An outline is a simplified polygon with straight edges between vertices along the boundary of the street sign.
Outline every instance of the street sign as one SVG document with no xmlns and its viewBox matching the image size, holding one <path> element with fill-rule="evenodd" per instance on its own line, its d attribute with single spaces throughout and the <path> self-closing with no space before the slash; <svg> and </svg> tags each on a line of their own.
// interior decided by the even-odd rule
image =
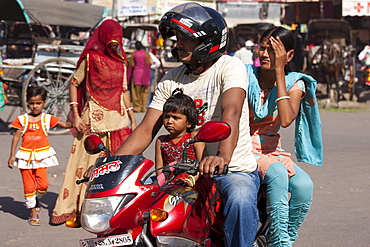
<svg viewBox="0 0 370 247">
<path fill-rule="evenodd" d="M 354 0 L 356 1 L 350 0 L 342 0 L 342 16 L 370 16 L 370 1 L 362 0 Z"/>
</svg>

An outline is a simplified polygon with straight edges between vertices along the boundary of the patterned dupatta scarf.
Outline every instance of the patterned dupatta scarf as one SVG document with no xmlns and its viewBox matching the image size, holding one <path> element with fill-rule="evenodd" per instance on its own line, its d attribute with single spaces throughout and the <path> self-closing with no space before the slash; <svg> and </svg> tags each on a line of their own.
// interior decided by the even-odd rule
<svg viewBox="0 0 370 247">
<path fill-rule="evenodd" d="M 105 20 L 94 32 L 88 41 L 78 61 L 77 68 L 83 60 L 86 60 L 87 72 L 85 78 L 78 88 L 78 95 L 79 111 L 81 112 L 87 100 L 87 90 L 93 99 L 102 107 L 108 110 L 113 110 L 123 114 L 123 93 L 127 88 L 127 84 L 125 78 L 127 59 L 122 46 L 122 28 L 119 23 L 113 20 Z"/>
<path fill-rule="evenodd" d="M 299 80 L 303 80 L 305 85 L 306 95 L 301 101 L 300 106 L 300 110 L 295 122 L 295 139 L 294 143 L 295 153 L 298 161 L 308 163 L 314 165 L 321 166 L 323 161 L 323 148 L 321 126 L 321 122 L 315 93 L 317 82 L 310 76 L 301 73 L 291 72 L 286 77 L 286 83 L 287 91 Z M 250 106 L 257 118 L 264 118 L 270 113 L 277 109 L 277 105 L 275 101 L 277 97 L 277 91 L 276 86 L 271 90 L 265 103 L 261 106 L 261 90 L 259 86 L 257 68 L 249 63 L 246 67 L 249 81 L 248 94 Z"/>
</svg>

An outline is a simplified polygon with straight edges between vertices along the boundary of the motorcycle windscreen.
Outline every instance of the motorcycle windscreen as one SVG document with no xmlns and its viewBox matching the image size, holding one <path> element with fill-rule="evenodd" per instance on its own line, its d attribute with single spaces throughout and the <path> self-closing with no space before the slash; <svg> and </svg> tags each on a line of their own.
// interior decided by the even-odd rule
<svg viewBox="0 0 370 247">
<path fill-rule="evenodd" d="M 118 185 L 132 173 L 145 159 L 144 157 L 136 155 L 123 155 L 121 156 L 113 156 L 101 157 L 96 160 L 93 172 L 89 179 L 89 183 L 86 190 L 89 193 L 94 193 L 103 192 L 114 188 Z"/>
</svg>

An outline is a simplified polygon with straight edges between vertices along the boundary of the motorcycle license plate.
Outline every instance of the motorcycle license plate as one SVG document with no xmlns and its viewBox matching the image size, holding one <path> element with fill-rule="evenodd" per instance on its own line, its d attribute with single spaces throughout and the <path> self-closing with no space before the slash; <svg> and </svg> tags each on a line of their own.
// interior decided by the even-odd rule
<svg viewBox="0 0 370 247">
<path fill-rule="evenodd" d="M 80 240 L 80 247 L 96 247 L 98 246 L 105 247 L 122 246 L 131 245 L 133 244 L 133 240 L 131 234 L 127 233 L 129 234 L 116 235 L 107 237 L 96 238 L 84 239 Z"/>
</svg>

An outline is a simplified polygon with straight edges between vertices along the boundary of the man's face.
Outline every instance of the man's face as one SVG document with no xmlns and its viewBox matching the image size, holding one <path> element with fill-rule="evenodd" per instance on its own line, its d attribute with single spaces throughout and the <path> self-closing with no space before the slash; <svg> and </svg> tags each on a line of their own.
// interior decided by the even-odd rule
<svg viewBox="0 0 370 247">
<path fill-rule="evenodd" d="M 181 34 L 177 33 L 176 35 L 177 39 L 177 43 L 176 46 L 178 50 L 177 51 L 179 56 L 179 60 L 184 63 L 188 63 L 189 64 L 193 62 L 196 62 L 195 58 L 193 56 L 194 49 L 201 43 L 201 40 L 189 40 L 182 36 Z"/>
</svg>

